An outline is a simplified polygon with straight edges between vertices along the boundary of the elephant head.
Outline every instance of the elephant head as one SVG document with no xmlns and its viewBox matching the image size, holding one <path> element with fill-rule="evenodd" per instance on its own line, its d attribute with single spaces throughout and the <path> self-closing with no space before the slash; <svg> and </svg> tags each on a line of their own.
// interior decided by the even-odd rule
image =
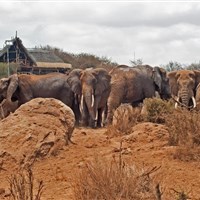
<svg viewBox="0 0 200 200">
<path fill-rule="evenodd" d="M 85 116 L 84 112 L 84 110 L 88 110 L 86 112 L 88 111 L 89 116 L 86 115 L 85 117 L 89 117 L 90 119 L 90 126 L 94 127 L 95 121 L 97 121 L 97 114 L 98 116 L 97 109 L 99 108 L 99 104 L 103 95 L 105 95 L 110 89 L 110 81 L 111 77 L 105 69 L 98 68 L 96 69 L 92 69 L 83 71 L 80 78 L 81 79 L 82 87 L 81 110 Z M 86 109 L 83 108 L 85 105 Z"/>
<path fill-rule="evenodd" d="M 190 107 L 191 105 L 194 109 L 196 106 L 195 95 L 196 91 L 195 91 L 197 86 L 200 81 L 200 71 L 194 70 L 179 70 L 181 71 L 177 71 L 169 72 L 168 74 L 171 92 L 171 94 L 175 97 L 177 102 L 176 101 L 175 107 L 179 106 L 178 105 L 178 103 L 186 107 Z"/>
<path fill-rule="evenodd" d="M 153 68 L 153 73 L 152 77 L 154 81 L 156 88 L 156 90 L 159 94 L 162 99 L 169 99 L 171 96 L 169 84 L 169 79 L 168 79 L 166 71 L 162 68 L 156 66 L 156 67 Z"/>
<path fill-rule="evenodd" d="M 7 99 L 7 101 L 12 102 L 12 99 L 13 95 L 15 92 L 18 86 L 18 78 L 17 74 L 13 74 L 15 75 L 12 75 L 7 78 L 2 78 L 0 81 L 0 91 L 1 97 Z"/>
</svg>

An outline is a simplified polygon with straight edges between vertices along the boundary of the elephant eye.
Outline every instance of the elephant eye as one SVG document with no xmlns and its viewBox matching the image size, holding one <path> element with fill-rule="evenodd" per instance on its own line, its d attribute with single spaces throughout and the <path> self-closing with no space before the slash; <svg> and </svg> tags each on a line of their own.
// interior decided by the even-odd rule
<svg viewBox="0 0 200 200">
<path fill-rule="evenodd" d="M 192 73 L 191 73 L 188 75 L 192 78 L 194 78 L 196 76 Z"/>
</svg>

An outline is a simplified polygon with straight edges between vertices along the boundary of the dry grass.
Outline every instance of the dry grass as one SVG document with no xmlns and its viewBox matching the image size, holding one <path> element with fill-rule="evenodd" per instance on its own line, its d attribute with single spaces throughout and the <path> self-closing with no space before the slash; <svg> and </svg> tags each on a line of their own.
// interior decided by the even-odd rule
<svg viewBox="0 0 200 200">
<path fill-rule="evenodd" d="M 164 101 L 158 98 L 153 98 L 151 99 L 145 99 L 142 110 L 140 107 L 134 108 L 128 104 L 124 104 L 119 107 L 116 111 L 114 117 L 112 126 L 107 127 L 107 135 L 112 136 L 119 136 L 131 133 L 133 126 L 140 122 L 147 122 L 160 123 L 164 124 L 168 127 L 169 133 L 169 145 L 177 146 L 177 149 L 173 157 L 184 161 L 200 161 L 200 125 L 199 121 L 200 117 L 200 113 L 196 111 L 190 111 L 183 108 L 179 109 L 174 109 L 174 102 L 170 101 Z"/>
<path fill-rule="evenodd" d="M 107 129 L 107 133 L 109 136 L 113 136 L 130 134 L 132 130 L 132 127 L 141 121 L 141 109 L 140 107 L 134 108 L 129 104 L 122 104 L 121 106 L 117 108 L 115 112 L 113 117 L 113 121 L 112 125 L 108 126 Z"/>
<path fill-rule="evenodd" d="M 173 155 L 175 159 L 178 159 L 184 161 L 199 161 L 200 159 L 200 122 L 199 124 L 200 113 L 199 113 L 195 111 L 190 111 L 186 109 L 182 108 L 180 109 L 174 109 L 172 113 L 166 114 L 164 117 L 165 120 L 165 124 L 168 128 L 169 132 L 169 145 L 177 146 L 174 155 Z"/>
<path fill-rule="evenodd" d="M 167 115 L 168 115 L 172 113 L 174 109 L 173 102 L 171 101 L 165 101 L 159 98 L 148 98 L 144 100 L 144 102 L 142 110 L 143 120 L 146 121 L 156 123 L 165 123 L 166 114 Z"/>
<path fill-rule="evenodd" d="M 43 186 L 43 181 L 38 182 L 38 186 L 36 194 L 34 196 L 34 190 L 35 192 L 36 188 L 34 188 L 34 177 L 31 168 L 29 168 L 27 169 L 22 171 L 17 174 L 12 175 L 8 180 L 9 184 L 9 188 L 11 196 L 11 199 L 16 200 L 40 200 L 41 198 L 42 192 L 44 185 Z"/>
<path fill-rule="evenodd" d="M 200 125 L 199 121 L 200 117 L 200 113 L 196 111 L 190 111 L 186 109 L 182 108 L 178 109 L 174 109 L 174 107 L 171 101 L 163 101 L 160 99 L 145 99 L 144 103 L 145 107 L 145 111 L 144 120 L 157 123 L 164 123 L 168 127 L 169 133 L 169 145 L 177 146 L 174 154 L 174 158 L 184 161 L 200 161 Z"/>
<path fill-rule="evenodd" d="M 174 112 L 166 118 L 166 125 L 168 126 L 170 134 L 169 144 L 171 145 L 175 145 L 184 146 L 188 145 L 192 147 L 200 145 L 200 122 L 199 124 L 200 113 L 199 113 L 195 111 L 189 111 L 185 109 L 180 109 L 178 110 L 174 110 Z"/>
<path fill-rule="evenodd" d="M 152 178 L 149 176 L 159 168 L 155 167 L 148 171 L 143 169 L 138 169 L 134 166 L 126 165 L 122 158 L 120 153 L 119 159 L 113 158 L 112 160 L 100 159 L 97 156 L 92 162 L 88 162 L 82 170 L 77 173 L 73 183 L 73 189 L 74 199 L 79 200 L 87 200 L 96 199 L 100 200 L 104 199 L 109 200 L 127 200 L 131 199 L 138 200 L 156 200 L 156 191 L 153 185 Z"/>
</svg>

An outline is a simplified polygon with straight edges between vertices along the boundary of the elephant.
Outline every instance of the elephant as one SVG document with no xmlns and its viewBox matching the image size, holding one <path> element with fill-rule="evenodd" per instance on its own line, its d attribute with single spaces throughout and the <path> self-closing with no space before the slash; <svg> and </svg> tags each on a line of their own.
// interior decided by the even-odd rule
<svg viewBox="0 0 200 200">
<path fill-rule="evenodd" d="M 177 108 L 179 104 L 180 105 L 187 108 L 195 108 L 196 106 L 196 100 L 195 100 L 197 84 L 198 85 L 200 81 L 200 71 L 196 70 L 180 70 L 178 71 L 173 71 L 168 73 L 167 75 L 169 79 L 170 89 L 172 96 L 175 100 L 176 101 L 175 106 L 175 108 Z"/>
<path fill-rule="evenodd" d="M 108 125 L 112 123 L 114 112 L 120 105 L 122 103 L 129 103 L 136 106 L 142 103 L 145 98 L 150 98 L 154 97 L 158 94 L 162 99 L 166 99 L 170 98 L 169 82 L 165 70 L 159 67 L 152 67 L 148 65 L 140 65 L 133 67 L 129 67 L 125 65 L 120 65 L 110 71 L 111 79 L 111 91 L 109 96 L 107 105 L 108 107 L 106 123 Z"/>
<path fill-rule="evenodd" d="M 78 124 L 80 114 L 79 107 L 79 103 L 76 103 L 77 99 L 76 98 L 81 95 L 81 89 L 76 89 L 81 87 L 80 76 L 80 71 L 76 70 L 72 70 L 68 75 L 59 73 L 52 73 L 44 75 L 38 75 L 18 74 L 14 74 L 8 77 L 9 78 L 4 78 L 0 80 L 0 94 L 6 100 L 8 105 L 16 101 L 18 102 L 18 107 L 34 98 L 40 97 L 45 98 L 54 98 L 59 100 L 70 107 L 74 112 L 76 120 Z"/>
<path fill-rule="evenodd" d="M 82 87 L 81 105 L 82 117 L 82 123 L 84 126 L 88 126 L 88 125 L 93 128 L 100 127 L 102 126 L 102 117 L 103 113 L 106 109 L 107 101 L 110 91 L 110 83 L 111 77 L 107 71 L 105 69 L 101 68 L 97 68 L 93 69 L 85 70 L 82 73 L 80 78 Z"/>
<path fill-rule="evenodd" d="M 199 111 L 200 111 L 200 83 L 199 83 L 196 88 L 196 94 L 195 98 L 196 104 L 196 110 Z"/>
<path fill-rule="evenodd" d="M 6 99 L 3 99 L 0 104 L 0 119 L 2 119 L 6 117 L 12 112 L 13 112 L 19 107 L 18 105 L 18 101 L 10 102 Z"/>
</svg>

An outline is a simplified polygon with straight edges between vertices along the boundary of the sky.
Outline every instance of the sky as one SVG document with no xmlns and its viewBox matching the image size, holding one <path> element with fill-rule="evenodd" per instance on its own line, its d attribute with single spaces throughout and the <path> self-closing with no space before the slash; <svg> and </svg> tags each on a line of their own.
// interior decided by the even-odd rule
<svg viewBox="0 0 200 200">
<path fill-rule="evenodd" d="M 59 48 L 66 52 L 73 53 L 87 53 L 102 57 L 106 57 L 112 61 L 121 64 L 130 65 L 130 60 L 134 60 L 141 59 L 144 64 L 148 64 L 153 66 L 166 64 L 171 61 L 175 61 L 184 64 L 199 63 L 200 59 L 200 2 L 189 1 L 191 2 L 181 1 L 172 2 L 150 1 L 137 2 L 125 1 L 70 1 L 10 1 L 1 1 L 0 8 L 0 48 L 3 48 L 6 39 L 10 39 L 15 36 L 16 31 L 26 48 L 32 48 L 36 46 L 44 46 L 48 45 Z"/>
</svg>

